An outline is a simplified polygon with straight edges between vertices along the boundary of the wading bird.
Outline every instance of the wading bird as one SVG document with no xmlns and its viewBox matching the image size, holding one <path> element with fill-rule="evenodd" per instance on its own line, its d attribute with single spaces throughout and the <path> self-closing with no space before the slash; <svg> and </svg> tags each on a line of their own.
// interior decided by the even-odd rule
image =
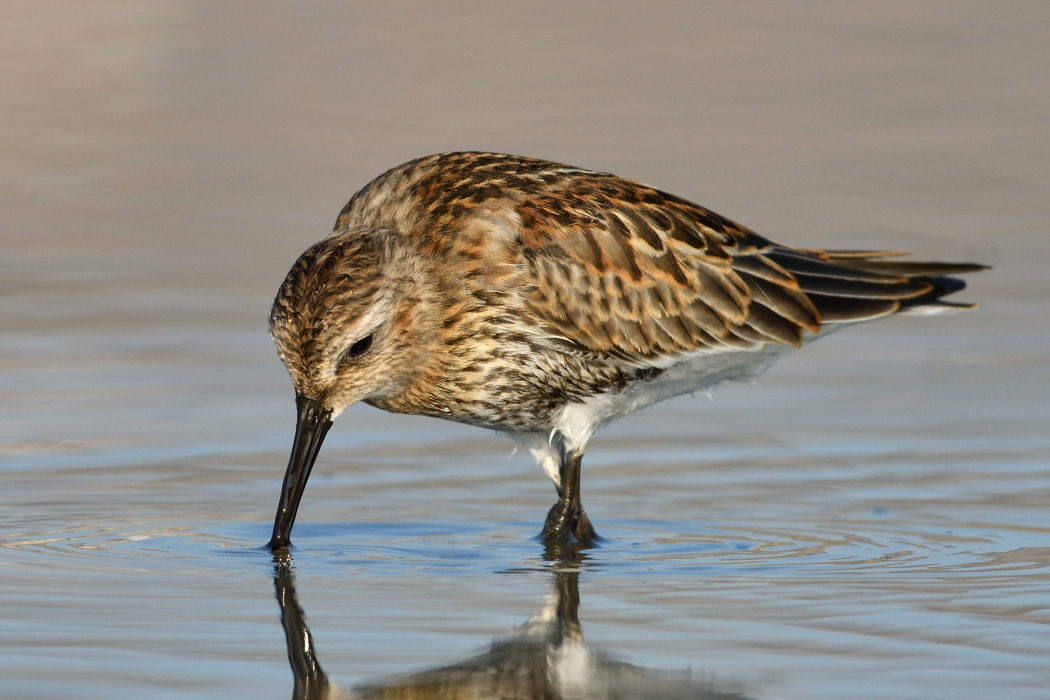
<svg viewBox="0 0 1050 700">
<path fill-rule="evenodd" d="M 274 300 L 269 325 L 279 355 L 291 375 L 297 399 L 297 427 L 270 544 L 274 550 L 287 546 L 300 500 L 320 447 L 335 417 L 358 400 L 391 412 L 435 416 L 505 432 L 530 449 L 554 482 L 560 498 L 549 512 L 540 536 L 547 541 L 592 540 L 596 535 L 580 501 L 580 464 L 589 438 L 604 424 L 664 399 L 760 373 L 788 351 L 833 329 L 902 312 L 933 313 L 971 307 L 941 300 L 965 285 L 948 274 L 980 271 L 980 264 L 897 261 L 898 253 L 802 249 L 775 242 L 687 200 L 617 176 L 524 157 L 470 152 L 433 155 L 395 167 L 363 187 L 340 212 L 333 233 L 306 250 L 290 269 Z"/>
</svg>

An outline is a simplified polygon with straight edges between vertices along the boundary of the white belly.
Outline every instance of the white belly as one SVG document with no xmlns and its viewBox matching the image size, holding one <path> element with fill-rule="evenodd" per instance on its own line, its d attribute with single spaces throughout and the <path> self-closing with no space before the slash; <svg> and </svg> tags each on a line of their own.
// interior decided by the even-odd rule
<svg viewBox="0 0 1050 700">
<path fill-rule="evenodd" d="M 749 379 L 768 369 L 776 360 L 794 348 L 789 346 L 771 343 L 754 350 L 740 351 L 707 352 L 684 356 L 666 367 L 662 373 L 651 380 L 638 382 L 622 392 L 609 392 L 593 396 L 579 403 L 567 404 L 556 417 L 554 429 L 565 436 L 567 449 L 582 449 L 597 429 L 611 421 L 658 402 L 680 395 L 710 388 L 724 381 L 732 379 Z"/>
<path fill-rule="evenodd" d="M 669 398 L 710 388 L 726 380 L 751 378 L 767 369 L 778 359 L 795 348 L 779 344 L 771 343 L 752 350 L 709 351 L 661 361 L 660 366 L 664 371 L 653 379 L 639 382 L 622 391 L 611 391 L 589 397 L 582 402 L 567 404 L 556 414 L 552 431 L 549 435 L 533 434 L 514 434 L 513 438 L 529 449 L 556 485 L 560 485 L 561 441 L 555 439 L 557 432 L 563 436 L 565 450 L 582 451 L 590 437 L 602 426 L 616 419 Z"/>
</svg>

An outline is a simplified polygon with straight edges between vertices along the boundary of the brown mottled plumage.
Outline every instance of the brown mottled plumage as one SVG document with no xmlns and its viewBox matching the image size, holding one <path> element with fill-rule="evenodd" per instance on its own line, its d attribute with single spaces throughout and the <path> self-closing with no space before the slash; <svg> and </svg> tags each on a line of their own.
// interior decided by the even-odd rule
<svg viewBox="0 0 1050 700">
<path fill-rule="evenodd" d="M 900 262 L 886 252 L 805 250 L 776 243 L 707 209 L 637 182 L 540 160 L 488 153 L 451 153 L 425 157 L 392 169 L 365 186 L 341 211 L 332 234 L 307 250 L 293 266 L 274 301 L 270 326 L 279 354 L 292 376 L 300 406 L 296 438 L 271 546 L 285 546 L 309 470 L 333 417 L 359 399 L 389 411 L 437 416 L 507 432 L 530 447 L 554 479 L 561 495 L 543 530 L 546 538 L 595 536 L 579 503 L 579 463 L 588 438 L 604 423 L 665 398 L 762 371 L 783 352 L 836 325 L 882 317 L 902 310 L 932 312 L 964 307 L 939 300 L 965 285 L 946 274 L 979 271 L 980 265 Z"/>
</svg>

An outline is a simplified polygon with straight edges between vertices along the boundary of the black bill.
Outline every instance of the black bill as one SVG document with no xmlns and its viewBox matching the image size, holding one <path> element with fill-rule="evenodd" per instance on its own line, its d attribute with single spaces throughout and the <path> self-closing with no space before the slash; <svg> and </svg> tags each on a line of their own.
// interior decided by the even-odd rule
<svg viewBox="0 0 1050 700">
<path fill-rule="evenodd" d="M 324 407 L 319 401 L 303 396 L 296 396 L 297 420 L 294 441 L 287 469 L 269 546 L 272 551 L 287 547 L 290 542 L 290 535 L 303 492 L 325 436 L 332 425 L 331 410 Z"/>
</svg>

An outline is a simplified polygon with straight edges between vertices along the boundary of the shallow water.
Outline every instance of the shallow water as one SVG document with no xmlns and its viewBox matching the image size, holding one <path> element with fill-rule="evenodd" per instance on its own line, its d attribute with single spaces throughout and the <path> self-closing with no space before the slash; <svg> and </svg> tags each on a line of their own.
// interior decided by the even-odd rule
<svg viewBox="0 0 1050 700">
<path fill-rule="evenodd" d="M 399 11 L 380 4 L 314 4 L 309 11 L 274 6 L 103 2 L 11 5 L 0 11 L 0 237 L 0 695 L 6 698 L 286 697 L 309 687 L 376 697 L 422 697 L 427 692 L 491 694 L 495 676 L 522 693 L 557 692 L 573 697 L 930 698 L 1046 698 L 1050 692 L 1050 306 L 1045 262 L 1048 258 L 1050 10 L 1043 4 L 787 4 L 530 7 L 461 3 Z M 289 383 L 264 331 L 268 303 L 295 255 L 327 230 L 350 193 L 384 169 L 414 156 L 458 147 L 523 153 L 621 173 L 699 201 L 772 237 L 807 246 L 907 248 L 924 257 L 992 263 L 960 297 L 981 302 L 979 311 L 942 318 L 896 318 L 837 334 L 785 359 L 759 380 L 668 403 L 620 422 L 592 441 L 583 472 L 586 507 L 604 539 L 597 549 L 552 554 L 533 539 L 555 494 L 540 469 L 502 437 L 450 423 L 351 408 L 330 433 L 299 515 L 290 565 L 258 549 L 268 537 L 295 416 Z M 289 647 L 301 662 L 307 624 L 319 667 L 289 665 Z"/>
</svg>

